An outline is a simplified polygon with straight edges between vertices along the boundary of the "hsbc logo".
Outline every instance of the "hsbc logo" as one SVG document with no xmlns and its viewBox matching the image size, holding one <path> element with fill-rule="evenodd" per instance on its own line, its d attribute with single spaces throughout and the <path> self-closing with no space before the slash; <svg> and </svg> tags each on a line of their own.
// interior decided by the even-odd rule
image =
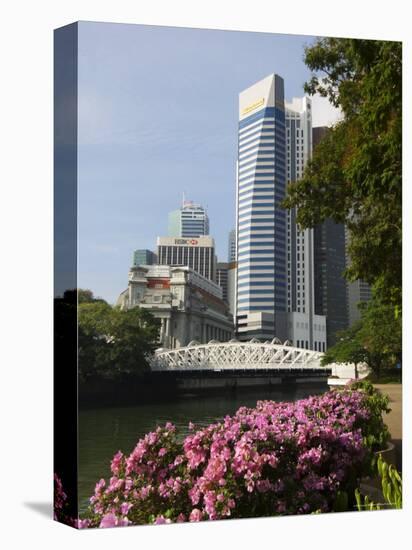
<svg viewBox="0 0 412 550">
<path fill-rule="evenodd" d="M 198 240 L 194 239 L 175 239 L 175 244 L 182 245 L 191 245 L 193 246 L 198 245 Z"/>
</svg>

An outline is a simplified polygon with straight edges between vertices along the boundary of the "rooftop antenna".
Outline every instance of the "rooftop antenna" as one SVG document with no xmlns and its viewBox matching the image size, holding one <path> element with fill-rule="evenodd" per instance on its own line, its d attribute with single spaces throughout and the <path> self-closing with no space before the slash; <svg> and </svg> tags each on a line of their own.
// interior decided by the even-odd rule
<svg viewBox="0 0 412 550">
<path fill-rule="evenodd" d="M 185 204 L 185 191 L 183 191 L 183 200 L 182 205 L 184 208 Z"/>
</svg>

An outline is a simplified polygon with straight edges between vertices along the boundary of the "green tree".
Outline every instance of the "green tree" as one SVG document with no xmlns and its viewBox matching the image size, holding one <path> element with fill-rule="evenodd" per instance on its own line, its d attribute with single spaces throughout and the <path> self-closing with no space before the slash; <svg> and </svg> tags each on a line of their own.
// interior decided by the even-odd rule
<svg viewBox="0 0 412 550">
<path fill-rule="evenodd" d="M 361 336 L 361 332 L 363 325 L 362 321 L 359 321 L 348 329 L 337 333 L 337 343 L 326 351 L 321 360 L 321 364 L 325 365 L 333 363 L 354 363 L 355 367 L 355 378 L 357 378 L 357 365 L 364 362 L 370 364 L 370 355 L 363 343 Z"/>
<path fill-rule="evenodd" d="M 402 328 L 401 317 L 394 310 L 392 306 L 385 303 L 375 296 L 370 302 L 361 304 L 362 322 L 359 337 L 370 356 L 371 366 L 379 377 L 382 366 L 387 367 L 391 367 L 401 361 L 402 339 Z"/>
<path fill-rule="evenodd" d="M 393 307 L 374 296 L 371 302 L 360 303 L 361 319 L 350 328 L 344 331 L 339 332 L 337 336 L 338 340 L 336 344 L 328 349 L 322 359 L 322 364 L 339 363 L 352 363 L 356 365 L 365 361 L 373 370 L 379 379 L 382 367 L 393 367 L 401 358 L 402 334 L 401 317 L 397 315 Z"/>
<path fill-rule="evenodd" d="M 317 147 L 300 180 L 290 184 L 284 207 L 297 209 L 297 220 L 301 227 L 311 227 L 329 218 L 348 227 L 350 239 L 349 248 L 351 263 L 345 274 L 349 280 L 362 279 L 373 285 L 379 298 L 399 309 L 401 305 L 401 207 L 402 185 L 401 175 L 402 135 L 402 44 L 398 42 L 333 38 L 323 38 L 305 49 L 305 63 L 314 72 L 311 80 L 305 84 L 305 91 L 310 94 L 319 93 L 343 111 L 344 119 L 328 131 Z"/>
<path fill-rule="evenodd" d="M 156 348 L 159 328 L 159 322 L 148 312 L 139 308 L 135 308 L 125 311 L 112 307 L 104 301 L 83 302 L 78 307 L 79 330 L 79 374 L 85 380 L 96 377 L 115 379 L 130 375 L 138 375 L 148 369 L 146 356 Z"/>
<path fill-rule="evenodd" d="M 102 302 L 107 303 L 101 298 L 96 298 L 91 290 L 87 289 L 78 289 L 77 292 L 78 302 L 79 304 L 83 303 L 96 302 Z"/>
</svg>

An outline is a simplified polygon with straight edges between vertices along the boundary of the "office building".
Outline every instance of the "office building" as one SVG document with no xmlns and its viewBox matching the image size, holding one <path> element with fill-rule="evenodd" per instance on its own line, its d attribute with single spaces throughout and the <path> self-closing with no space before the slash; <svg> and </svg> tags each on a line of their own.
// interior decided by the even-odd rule
<svg viewBox="0 0 412 550">
<path fill-rule="evenodd" d="M 239 111 L 236 216 L 237 256 L 236 309 L 236 332 L 239 340 L 247 340 L 254 336 L 261 339 L 272 339 L 275 335 L 282 340 L 287 339 L 286 296 L 286 213 L 279 205 L 285 196 L 286 174 L 286 153 L 284 87 L 283 78 L 273 73 L 239 94 Z"/>
<path fill-rule="evenodd" d="M 276 337 L 282 341 L 289 339 L 295 346 L 322 351 L 326 350 L 326 321 L 324 315 L 316 315 L 314 307 L 313 229 L 300 231 L 296 223 L 296 211 L 284 211 L 280 203 L 284 200 L 286 183 L 300 178 L 312 151 L 312 129 L 311 102 L 309 98 L 295 99 L 285 104 L 282 78 L 277 75 L 270 75 L 241 93 L 239 97 L 239 147 L 237 171 L 237 222 L 236 333 L 240 339 L 248 339 L 254 336 L 264 340 Z"/>
<path fill-rule="evenodd" d="M 184 238 L 205 236 L 209 235 L 209 219 L 205 210 L 202 206 L 198 205 L 191 201 L 184 200 L 181 208 L 172 212 L 169 214 L 168 235 L 171 237 L 180 237 Z"/>
<path fill-rule="evenodd" d="M 157 263 L 157 258 L 155 253 L 149 250 L 145 249 L 139 249 L 134 251 L 133 256 L 133 266 L 142 265 L 152 265 Z"/>
<path fill-rule="evenodd" d="M 314 271 L 315 293 L 315 313 L 326 316 L 327 332 L 327 345 L 332 347 L 336 342 L 336 333 L 348 327 L 347 284 L 343 274 L 346 267 L 345 254 L 345 229 L 343 224 L 337 224 L 332 220 L 328 219 L 314 227 Z"/>
<path fill-rule="evenodd" d="M 314 261 L 315 313 L 326 317 L 327 346 L 330 347 L 336 343 L 336 333 L 348 327 L 348 293 L 347 282 L 343 275 L 346 265 L 346 251 L 345 228 L 344 224 L 336 223 L 331 218 L 314 227 Z M 327 133 L 328 127 L 317 127 L 312 129 L 313 147 L 314 151 L 320 141 Z"/>
<path fill-rule="evenodd" d="M 228 247 L 228 263 L 232 263 L 236 261 L 236 231 L 237 230 L 233 229 L 229 232 Z"/>
<path fill-rule="evenodd" d="M 158 262 L 160 265 L 179 266 L 186 266 L 196 271 L 206 278 L 215 281 L 216 275 L 216 269 L 215 246 L 213 238 L 209 236 L 201 236 L 203 237 L 191 238 L 158 237 L 157 242 L 157 252 Z"/>
<path fill-rule="evenodd" d="M 154 265 L 152 266 L 135 266 L 130 269 L 128 287 L 119 297 L 116 305 L 123 309 L 129 309 L 137 306 L 151 312 L 161 322 L 159 342 L 160 346 L 166 348 L 177 348 L 188 345 L 192 341 L 206 343 L 213 339 L 222 342 L 230 340 L 233 336 L 233 318 L 228 312 L 228 306 L 222 300 L 222 289 L 215 283 L 203 277 L 188 267 L 173 267 L 165 265 Z"/>
<path fill-rule="evenodd" d="M 372 293 L 370 285 L 366 282 L 361 280 L 357 280 L 352 282 L 347 281 L 347 303 L 348 323 L 350 327 L 361 318 L 361 313 L 358 306 L 362 302 L 366 302 L 370 301 L 372 297 Z M 347 227 L 345 231 L 346 249 L 346 260 L 348 267 L 350 264 L 350 257 L 348 252 L 349 236 L 349 232 Z"/>
<path fill-rule="evenodd" d="M 349 326 L 351 326 L 361 318 L 361 313 L 359 309 L 359 304 L 363 302 L 367 302 L 371 300 L 372 296 L 371 288 L 369 284 L 361 280 L 355 280 L 357 281 L 347 283 L 348 301 L 347 307 L 348 309 L 348 318 Z"/>
<path fill-rule="evenodd" d="M 322 314 L 318 315 L 315 309 L 314 237 L 314 232 L 312 228 L 300 230 L 296 222 L 296 209 L 287 211 L 287 292 L 288 332 L 289 338 L 296 346 L 325 352 L 327 343 L 326 324 L 326 317 Z M 296 98 L 286 104 L 287 182 L 297 181 L 302 177 L 305 166 L 312 154 L 312 109 L 310 97 Z"/>
<path fill-rule="evenodd" d="M 229 264 L 226 262 L 217 262 L 216 269 L 216 283 L 222 288 L 223 296 L 223 300 L 228 304 L 228 274 Z"/>
<path fill-rule="evenodd" d="M 237 262 L 232 262 L 228 264 L 227 288 L 229 312 L 234 318 L 236 311 L 236 296 L 237 274 Z"/>
</svg>

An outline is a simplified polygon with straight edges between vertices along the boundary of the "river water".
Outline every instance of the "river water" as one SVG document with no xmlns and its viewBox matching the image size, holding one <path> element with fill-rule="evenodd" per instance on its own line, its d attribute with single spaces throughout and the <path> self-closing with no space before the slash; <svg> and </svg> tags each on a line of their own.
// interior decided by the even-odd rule
<svg viewBox="0 0 412 550">
<path fill-rule="evenodd" d="M 130 453 L 140 438 L 160 425 L 164 425 L 168 421 L 172 422 L 183 436 L 188 432 L 189 420 L 198 426 L 205 426 L 228 415 L 232 415 L 241 406 L 254 407 L 258 400 L 293 401 L 325 392 L 328 388 L 325 382 L 307 384 L 303 383 L 292 386 L 269 387 L 244 389 L 222 395 L 194 394 L 181 395 L 172 401 L 163 403 L 143 404 L 130 406 L 88 409 L 79 411 L 79 499 L 80 511 L 84 512 L 88 505 L 88 499 L 93 493 L 96 482 L 102 477 L 107 480 L 110 475 L 110 463 L 114 454 L 119 450 L 126 454 Z"/>
</svg>

